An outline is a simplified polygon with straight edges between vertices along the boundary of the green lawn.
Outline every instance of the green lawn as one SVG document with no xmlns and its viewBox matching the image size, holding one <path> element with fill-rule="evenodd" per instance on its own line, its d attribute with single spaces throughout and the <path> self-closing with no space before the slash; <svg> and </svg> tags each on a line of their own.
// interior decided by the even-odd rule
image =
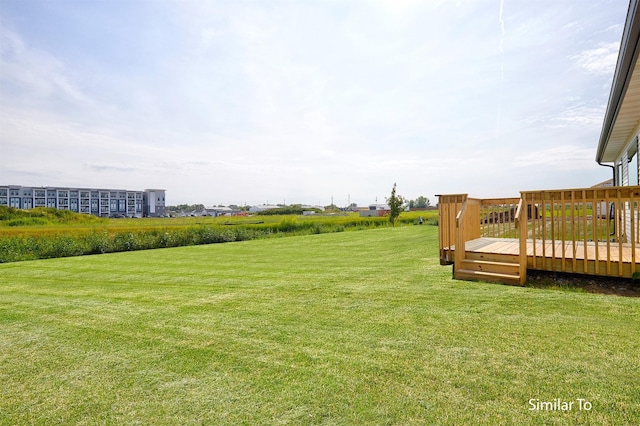
<svg viewBox="0 0 640 426">
<path fill-rule="evenodd" d="M 451 280 L 451 268 L 438 265 L 436 226 L 403 227 L 57 259 L 0 264 L 0 424 L 213 424 L 447 424 L 560 424 L 626 425 L 640 423 L 640 299 L 577 292 L 514 287 Z M 572 403 L 572 410 L 531 410 L 530 402 L 558 400 Z"/>
</svg>

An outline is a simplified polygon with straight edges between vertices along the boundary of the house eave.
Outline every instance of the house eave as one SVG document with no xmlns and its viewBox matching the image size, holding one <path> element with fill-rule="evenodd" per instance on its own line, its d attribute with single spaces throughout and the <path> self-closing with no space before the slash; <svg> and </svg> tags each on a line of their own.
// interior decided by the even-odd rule
<svg viewBox="0 0 640 426">
<path fill-rule="evenodd" d="M 629 6 L 610 94 L 596 156 L 596 160 L 599 164 L 615 162 L 631 137 L 633 132 L 638 128 L 638 117 L 640 117 L 640 71 L 635 73 L 637 60 L 640 53 L 640 19 L 638 6 L 639 0 L 632 0 Z"/>
</svg>

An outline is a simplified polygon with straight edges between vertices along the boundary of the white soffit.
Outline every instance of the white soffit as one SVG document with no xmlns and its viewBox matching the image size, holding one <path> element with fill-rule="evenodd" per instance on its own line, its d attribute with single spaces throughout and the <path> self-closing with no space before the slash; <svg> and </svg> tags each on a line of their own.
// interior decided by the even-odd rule
<svg viewBox="0 0 640 426">
<path fill-rule="evenodd" d="M 631 139 L 635 136 L 635 132 L 640 122 L 640 72 L 636 66 L 637 60 L 633 67 L 633 72 L 619 111 L 616 117 L 602 157 L 602 162 L 613 162 L 617 160 Z"/>
</svg>

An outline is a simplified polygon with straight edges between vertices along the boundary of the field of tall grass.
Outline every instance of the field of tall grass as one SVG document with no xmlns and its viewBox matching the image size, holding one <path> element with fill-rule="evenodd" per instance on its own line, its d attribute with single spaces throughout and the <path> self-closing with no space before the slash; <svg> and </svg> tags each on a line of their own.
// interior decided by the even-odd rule
<svg viewBox="0 0 640 426">
<path fill-rule="evenodd" d="M 163 248 L 249 240 L 294 235 L 301 235 L 369 229 L 390 226 L 386 217 L 360 217 L 356 214 L 300 216 L 292 215 L 233 217 L 146 218 L 142 219 L 107 219 L 52 209 L 17 210 L 0 206 L 0 263 L 27 260 Z M 423 216 L 427 223 L 437 224 L 437 211 L 404 213 L 400 219 L 401 223 L 408 224 L 417 223 L 419 216 Z"/>
</svg>

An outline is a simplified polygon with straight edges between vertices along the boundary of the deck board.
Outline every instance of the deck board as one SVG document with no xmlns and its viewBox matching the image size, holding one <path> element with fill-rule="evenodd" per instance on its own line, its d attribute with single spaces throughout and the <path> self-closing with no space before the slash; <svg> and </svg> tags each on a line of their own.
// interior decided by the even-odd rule
<svg viewBox="0 0 640 426">
<path fill-rule="evenodd" d="M 528 269 L 574 272 L 614 276 L 622 275 L 622 271 L 640 271 L 640 267 L 637 263 L 640 258 L 640 247 L 635 248 L 636 265 L 631 264 L 633 260 L 631 244 L 623 244 L 611 242 L 596 242 L 588 241 L 566 242 L 563 246 L 562 242 L 548 242 L 544 244 L 540 240 L 536 242 L 535 248 L 532 240 L 527 240 Z M 484 237 L 469 241 L 465 245 L 466 251 L 480 253 L 518 256 L 520 251 L 519 239 L 497 238 L 488 238 Z M 607 256 L 607 248 L 609 248 L 610 256 Z"/>
<path fill-rule="evenodd" d="M 555 256 L 551 256 L 553 252 L 552 243 L 546 243 L 543 250 L 543 246 L 540 242 L 536 244 L 536 251 L 535 255 L 539 257 L 573 258 L 575 250 L 576 259 L 581 260 L 585 260 L 585 252 L 587 255 L 587 259 L 594 260 L 597 252 L 599 260 L 606 260 L 607 248 L 606 243 L 601 243 L 588 242 L 585 247 L 584 242 L 579 242 L 575 243 L 575 249 L 572 242 L 565 243 L 563 253 L 561 241 L 555 244 Z M 480 238 L 467 242 L 465 247 L 467 251 L 487 253 L 519 255 L 519 240 L 515 239 L 491 238 Z M 611 259 L 619 262 L 621 253 L 623 262 L 632 262 L 632 249 L 630 244 L 624 244 L 610 243 Z M 534 256 L 532 240 L 527 240 L 527 256 Z M 636 258 L 640 259 L 640 247 L 636 247 Z"/>
</svg>

